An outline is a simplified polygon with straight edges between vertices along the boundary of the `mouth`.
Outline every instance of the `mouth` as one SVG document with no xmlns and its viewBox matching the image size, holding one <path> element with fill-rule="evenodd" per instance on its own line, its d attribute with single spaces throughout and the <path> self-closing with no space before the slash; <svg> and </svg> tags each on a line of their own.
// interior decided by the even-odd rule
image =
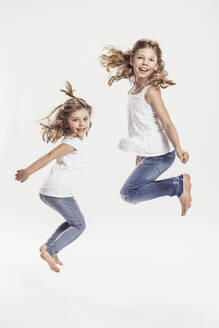
<svg viewBox="0 0 219 328">
<path fill-rule="evenodd" d="M 81 133 L 86 132 L 86 128 L 77 128 L 77 132 Z"/>
<path fill-rule="evenodd" d="M 139 67 L 139 71 L 144 72 L 142 73 L 146 73 L 150 70 L 147 68 L 143 67 Z"/>
</svg>

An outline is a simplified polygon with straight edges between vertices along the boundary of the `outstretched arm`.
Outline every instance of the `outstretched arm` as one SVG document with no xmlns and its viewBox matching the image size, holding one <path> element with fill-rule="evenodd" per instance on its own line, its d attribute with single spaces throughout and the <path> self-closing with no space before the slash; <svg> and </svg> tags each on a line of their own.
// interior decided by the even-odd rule
<svg viewBox="0 0 219 328">
<path fill-rule="evenodd" d="M 150 87 L 147 94 L 146 95 L 146 100 L 152 107 L 157 113 L 159 118 L 166 133 L 168 137 L 175 149 L 178 157 L 181 161 L 182 163 L 186 163 L 188 161 L 189 157 L 188 153 L 182 149 L 177 131 L 173 123 L 170 118 L 169 114 L 165 106 L 160 93 L 160 92 L 161 91 L 154 87 Z"/>
<path fill-rule="evenodd" d="M 51 161 L 67 154 L 74 150 L 75 149 L 71 146 L 63 143 L 54 148 L 54 149 L 47 154 L 43 156 L 37 160 L 25 169 L 18 170 L 16 174 L 15 179 L 21 182 L 23 182 L 32 174 L 40 169 L 44 167 L 51 162 Z"/>
</svg>

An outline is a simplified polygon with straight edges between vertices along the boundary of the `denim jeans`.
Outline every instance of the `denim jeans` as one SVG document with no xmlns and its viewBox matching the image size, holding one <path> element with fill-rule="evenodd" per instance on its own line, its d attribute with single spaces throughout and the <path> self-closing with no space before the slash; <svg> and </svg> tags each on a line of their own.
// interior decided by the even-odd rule
<svg viewBox="0 0 219 328">
<path fill-rule="evenodd" d="M 51 236 L 46 243 L 48 253 L 53 257 L 62 249 L 73 241 L 84 231 L 85 227 L 85 223 L 83 214 L 82 214 L 78 205 L 74 197 L 59 198 L 55 197 L 48 196 L 40 194 L 40 197 L 43 202 L 50 207 L 55 210 L 59 213 L 64 217 L 66 221 L 61 224 Z"/>
<path fill-rule="evenodd" d="M 160 180 L 155 180 L 172 165 L 175 159 L 176 155 L 175 150 L 168 153 L 160 156 L 150 157 L 143 157 L 142 161 L 137 166 L 127 180 L 123 186 L 120 192 L 124 200 L 128 202 L 136 204 L 140 202 L 156 198 L 163 196 L 172 196 L 177 195 L 179 198 L 182 193 L 183 189 L 183 175 L 166 179 Z"/>
</svg>

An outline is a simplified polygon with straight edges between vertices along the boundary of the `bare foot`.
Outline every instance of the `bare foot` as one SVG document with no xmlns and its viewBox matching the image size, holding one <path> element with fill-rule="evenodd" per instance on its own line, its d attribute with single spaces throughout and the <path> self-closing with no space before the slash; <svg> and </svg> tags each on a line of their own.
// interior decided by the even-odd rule
<svg viewBox="0 0 219 328">
<path fill-rule="evenodd" d="M 55 263 L 61 265 L 63 265 L 63 261 L 62 263 L 61 261 L 57 255 L 55 257 Z M 40 249 L 40 252 L 44 252 L 42 251 L 46 250 L 47 246 L 44 244 L 40 247 L 39 251 Z"/>
<path fill-rule="evenodd" d="M 182 195 L 179 198 L 181 204 L 182 210 L 181 216 L 185 216 L 187 211 L 191 206 L 192 197 L 191 196 L 191 187 L 190 178 L 189 174 L 183 174 L 183 191 Z"/>
<path fill-rule="evenodd" d="M 50 269 L 56 272 L 60 272 L 60 270 L 57 265 L 56 266 L 55 259 L 45 250 L 43 251 L 42 251 L 40 255 L 43 260 L 47 261 L 48 265 L 49 265 Z"/>
</svg>

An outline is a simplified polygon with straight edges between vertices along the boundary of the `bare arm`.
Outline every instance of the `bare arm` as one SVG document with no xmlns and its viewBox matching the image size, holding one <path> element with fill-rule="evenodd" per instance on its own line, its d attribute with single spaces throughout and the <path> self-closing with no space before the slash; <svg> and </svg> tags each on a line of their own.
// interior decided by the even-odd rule
<svg viewBox="0 0 219 328">
<path fill-rule="evenodd" d="M 136 166 L 142 161 L 143 157 L 138 155 L 136 157 Z"/>
<path fill-rule="evenodd" d="M 67 154 L 74 150 L 75 149 L 71 146 L 63 143 L 54 148 L 54 149 L 47 154 L 43 156 L 37 160 L 25 169 L 22 169 L 17 171 L 15 179 L 21 182 L 23 182 L 32 174 L 40 169 L 44 167 L 51 162 L 51 161 Z"/>
<path fill-rule="evenodd" d="M 162 99 L 161 95 L 159 90 L 154 87 L 150 87 L 146 96 L 146 100 L 152 107 L 156 112 L 168 137 L 176 151 L 177 155 L 184 164 L 188 161 L 189 157 L 188 153 L 182 150 L 182 149 L 177 131 L 171 119 Z"/>
</svg>

